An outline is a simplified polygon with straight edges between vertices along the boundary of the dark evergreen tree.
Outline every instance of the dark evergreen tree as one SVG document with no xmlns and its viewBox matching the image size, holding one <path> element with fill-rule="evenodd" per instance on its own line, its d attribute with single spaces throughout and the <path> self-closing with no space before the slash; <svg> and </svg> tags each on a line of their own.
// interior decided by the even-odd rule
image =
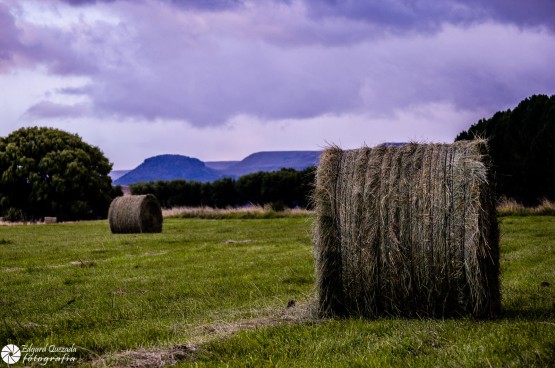
<svg viewBox="0 0 555 368">
<path fill-rule="evenodd" d="M 515 199 L 527 205 L 535 205 L 544 198 L 555 200 L 555 95 L 549 97 L 545 95 L 535 95 L 521 102 L 515 109 L 497 113 L 489 119 L 481 120 L 457 136 L 456 140 L 472 139 L 476 137 L 487 138 L 489 141 L 491 154 L 498 185 L 498 194 Z"/>
<path fill-rule="evenodd" d="M 220 208 L 233 207 L 239 205 L 239 200 L 234 179 L 228 178 L 224 178 L 216 180 L 212 183 L 212 196 L 211 198 L 212 206 L 216 208 Z"/>
<path fill-rule="evenodd" d="M 241 202 L 244 204 L 252 203 L 253 204 L 264 204 L 261 192 L 262 185 L 263 179 L 265 172 L 257 172 L 241 176 L 236 183 L 237 191 Z"/>
</svg>

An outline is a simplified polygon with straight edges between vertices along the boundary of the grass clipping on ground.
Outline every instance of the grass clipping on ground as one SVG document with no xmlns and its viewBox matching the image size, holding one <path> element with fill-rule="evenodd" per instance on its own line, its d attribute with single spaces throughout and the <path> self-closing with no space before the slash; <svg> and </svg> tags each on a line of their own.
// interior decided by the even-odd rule
<svg viewBox="0 0 555 368">
<path fill-rule="evenodd" d="M 467 315 L 478 317 L 491 317 L 496 315 L 500 308 L 499 273 L 499 239 L 487 142 L 483 140 L 457 142 L 453 144 L 409 144 L 398 147 L 382 146 L 345 151 L 335 147 L 326 149 L 321 156 L 317 174 L 314 198 L 317 216 L 314 232 L 314 245 L 319 312 L 323 316 L 361 316 L 369 318 L 387 315 L 430 317 Z"/>
<path fill-rule="evenodd" d="M 142 195 L 124 196 L 115 198 L 110 205 L 108 217 L 110 228 L 113 233 L 158 233 L 162 232 L 162 226 L 163 218 L 160 203 L 153 194 Z"/>
</svg>

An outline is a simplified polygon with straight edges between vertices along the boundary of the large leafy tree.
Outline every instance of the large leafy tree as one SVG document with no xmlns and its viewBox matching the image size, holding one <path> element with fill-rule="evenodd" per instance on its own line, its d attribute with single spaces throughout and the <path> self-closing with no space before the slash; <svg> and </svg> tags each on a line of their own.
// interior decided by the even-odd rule
<svg viewBox="0 0 555 368">
<path fill-rule="evenodd" d="M 30 127 L 17 130 L 4 138 L 0 138 L 0 213 L 5 216 L 18 216 L 28 220 L 36 220 L 46 216 L 56 216 L 61 220 L 91 219 L 105 217 L 110 203 L 112 190 L 111 179 L 108 175 L 111 170 L 112 165 L 99 149 L 86 143 L 77 135 L 51 128 Z"/>
<path fill-rule="evenodd" d="M 549 97 L 545 95 L 535 95 L 522 101 L 515 109 L 497 113 L 489 119 L 484 119 L 473 125 L 467 131 L 461 132 L 455 140 L 465 140 L 480 137 L 489 139 L 491 155 L 497 178 L 499 194 L 515 199 L 529 205 L 537 204 L 543 198 L 555 200 L 555 95 Z"/>
</svg>

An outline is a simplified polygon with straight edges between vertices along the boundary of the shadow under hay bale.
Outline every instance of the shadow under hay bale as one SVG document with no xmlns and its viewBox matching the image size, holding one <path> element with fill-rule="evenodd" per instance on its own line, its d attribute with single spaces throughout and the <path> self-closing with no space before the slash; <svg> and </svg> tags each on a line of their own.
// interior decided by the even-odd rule
<svg viewBox="0 0 555 368">
<path fill-rule="evenodd" d="M 158 233 L 162 232 L 162 228 L 163 218 L 160 203 L 153 194 L 145 195 L 122 196 L 114 198 L 110 206 L 108 216 L 110 228 L 113 233 Z"/>
<path fill-rule="evenodd" d="M 489 157 L 485 140 L 463 141 L 452 144 L 408 144 L 400 147 L 384 146 L 347 151 L 334 147 L 322 152 L 317 173 L 314 199 L 317 217 L 314 229 L 314 245 L 319 311 L 322 316 L 363 316 L 369 318 L 387 315 L 418 317 L 439 317 L 465 315 L 477 317 L 494 317 L 500 310 L 498 228 Z"/>
</svg>

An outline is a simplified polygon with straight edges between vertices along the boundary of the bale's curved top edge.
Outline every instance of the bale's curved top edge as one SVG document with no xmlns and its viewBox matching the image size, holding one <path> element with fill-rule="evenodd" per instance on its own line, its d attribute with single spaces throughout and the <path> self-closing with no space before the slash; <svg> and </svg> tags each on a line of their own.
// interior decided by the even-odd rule
<svg viewBox="0 0 555 368">
<path fill-rule="evenodd" d="M 394 149 L 396 148 L 408 146 L 475 146 L 473 145 L 488 147 L 489 143 L 488 139 L 480 138 L 476 138 L 472 140 L 464 140 L 448 143 L 426 142 L 411 141 L 402 143 L 383 143 L 373 146 L 369 146 L 364 144 L 357 148 L 348 149 L 344 149 L 339 146 L 340 145 L 332 144 L 328 146 L 323 149 L 321 155 L 339 153 L 351 151 L 357 151 L 363 149 L 390 148 Z"/>
</svg>

